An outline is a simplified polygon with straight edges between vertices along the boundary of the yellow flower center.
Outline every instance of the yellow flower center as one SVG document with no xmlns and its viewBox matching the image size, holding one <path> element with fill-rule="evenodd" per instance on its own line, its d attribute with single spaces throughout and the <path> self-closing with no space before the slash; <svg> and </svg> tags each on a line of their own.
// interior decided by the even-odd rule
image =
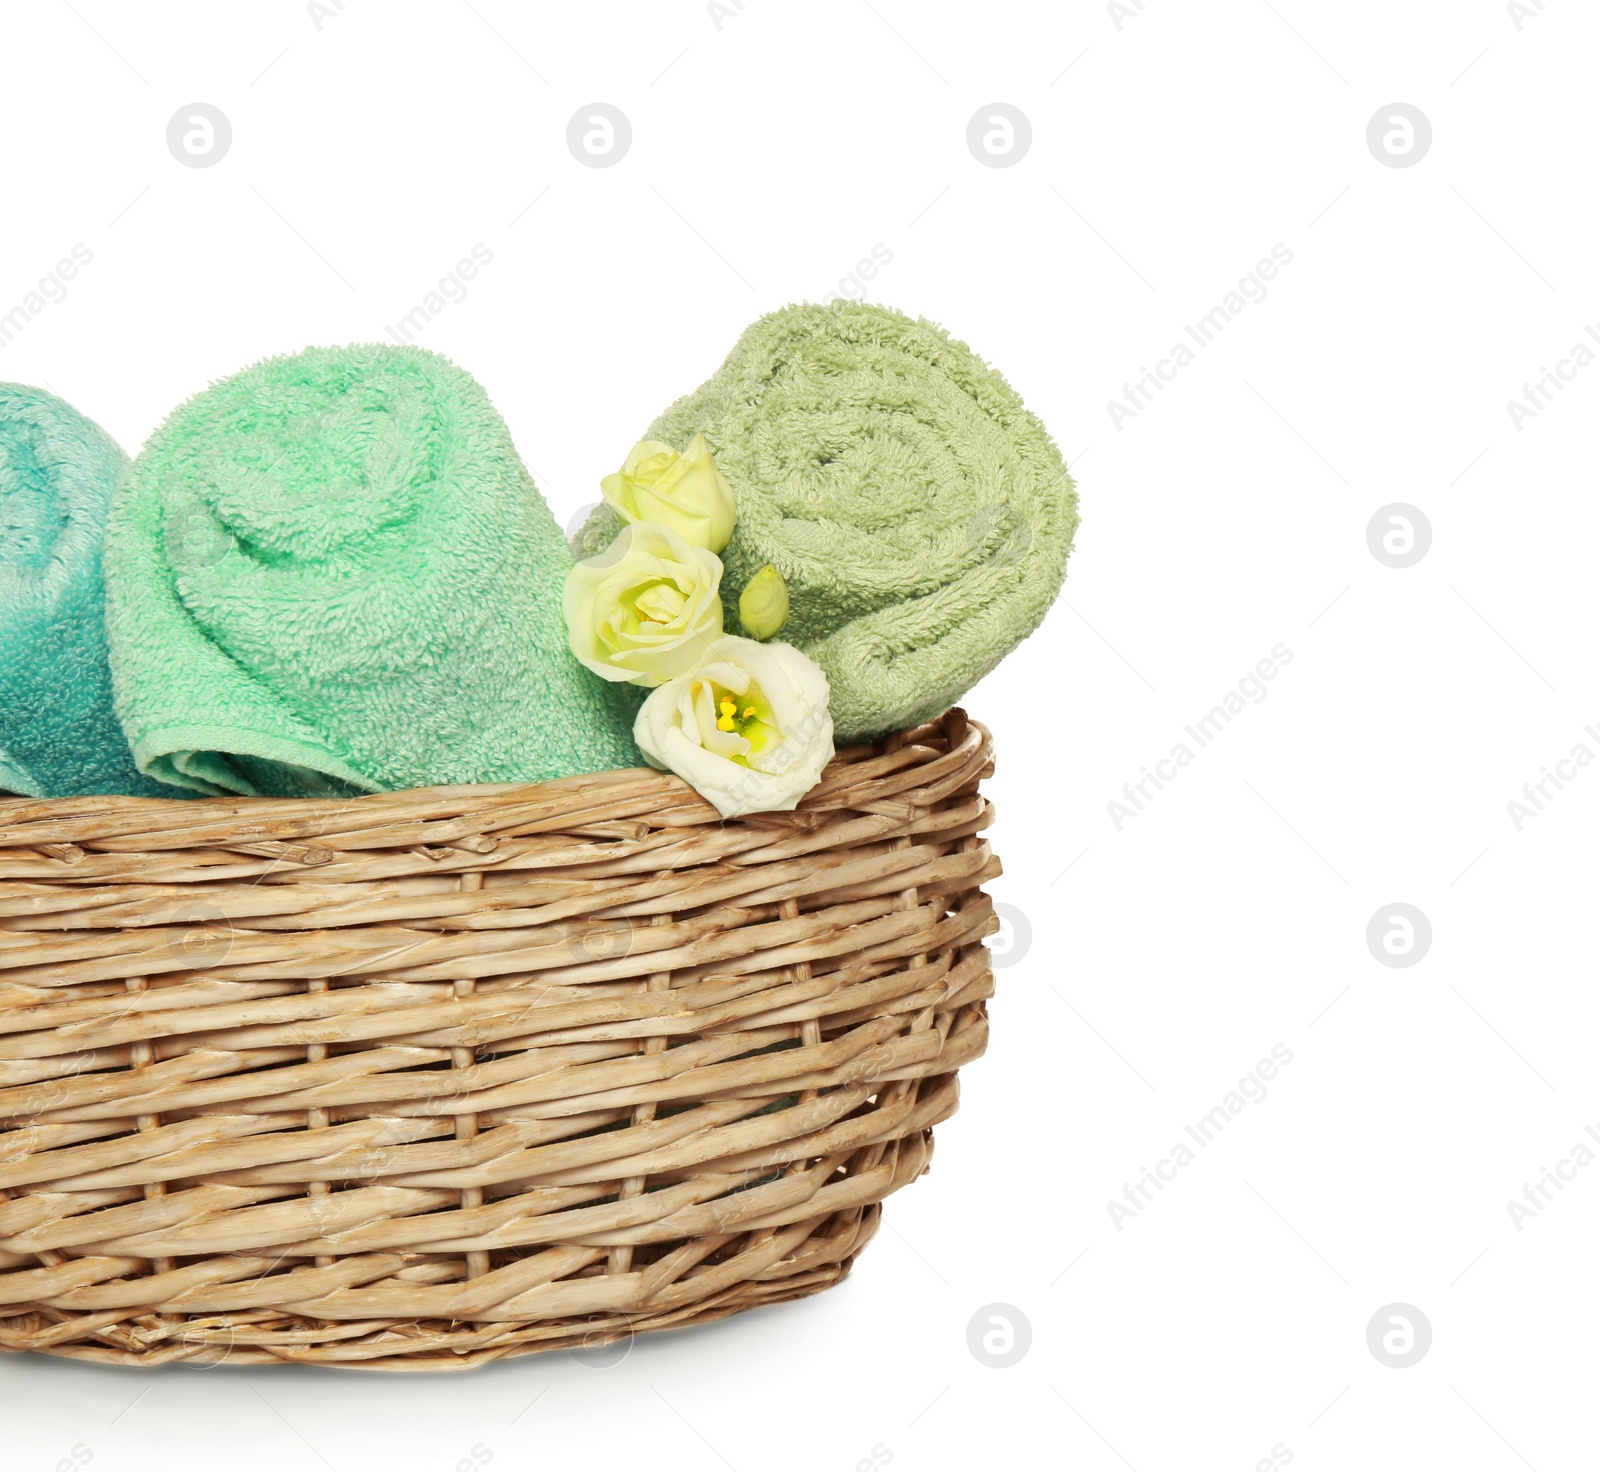
<svg viewBox="0 0 1600 1472">
<path fill-rule="evenodd" d="M 743 736 L 750 744 L 750 754 L 760 753 L 776 733 L 770 711 L 758 687 L 751 685 L 742 704 L 733 693 L 713 683 L 709 687 L 717 714 L 716 727 L 721 732 Z M 747 764 L 745 756 L 733 756 L 732 760 L 740 764 Z"/>
</svg>

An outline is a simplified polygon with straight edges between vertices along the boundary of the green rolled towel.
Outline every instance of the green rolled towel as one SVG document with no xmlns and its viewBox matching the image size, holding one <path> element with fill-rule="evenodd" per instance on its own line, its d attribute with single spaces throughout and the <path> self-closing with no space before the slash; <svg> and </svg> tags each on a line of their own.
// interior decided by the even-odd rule
<svg viewBox="0 0 1600 1472">
<path fill-rule="evenodd" d="M 128 463 L 125 454 L 103 430 L 52 394 L 18 384 L 0 384 L 0 790 L 36 798 L 111 794 L 180 795 L 140 775 L 114 712 L 105 631 L 102 556 L 108 506 Z"/>
<path fill-rule="evenodd" d="M 552 516 L 517 455 L 506 426 L 474 379 L 441 357 L 416 348 L 360 344 L 267 360 L 212 386 L 176 410 L 143 448 L 113 505 L 107 549 L 108 621 L 117 708 L 141 771 L 209 794 L 331 795 L 439 784 L 540 780 L 638 763 L 628 707 L 568 652 L 560 598 L 572 557 Z"/>
<path fill-rule="evenodd" d="M 936 325 L 878 306 L 841 302 L 786 307 L 751 324 L 715 375 L 656 419 L 646 437 L 682 450 L 702 431 L 736 496 L 737 522 L 724 557 L 723 593 L 730 628 L 737 627 L 738 594 L 765 565 L 773 564 L 788 584 L 791 612 L 780 636 L 813 657 L 828 676 L 834 725 L 841 741 L 863 741 L 915 725 L 953 704 L 1037 626 L 1060 589 L 1078 517 L 1075 489 L 1053 440 L 1001 376 Z M 603 506 L 577 536 L 579 555 L 597 554 L 619 529 L 615 513 Z"/>
</svg>

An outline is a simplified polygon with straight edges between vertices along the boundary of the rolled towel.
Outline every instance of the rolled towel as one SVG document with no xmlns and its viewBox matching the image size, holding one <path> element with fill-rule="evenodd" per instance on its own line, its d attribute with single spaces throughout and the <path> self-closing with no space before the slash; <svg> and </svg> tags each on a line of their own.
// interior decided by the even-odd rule
<svg viewBox="0 0 1600 1472">
<path fill-rule="evenodd" d="M 560 601 L 571 556 L 556 523 L 517 455 L 507 427 L 473 378 L 443 358 L 413 347 L 359 344 L 267 360 L 212 386 L 176 410 L 139 454 L 113 506 L 107 552 L 108 618 L 117 708 L 141 771 L 206 793 L 333 795 L 438 784 L 534 781 L 638 763 L 627 704 L 568 652 Z"/>
<path fill-rule="evenodd" d="M 948 708 L 1037 626 L 1060 589 L 1078 517 L 1075 489 L 1051 438 L 1002 377 L 939 327 L 881 307 L 843 302 L 785 307 L 750 325 L 714 377 L 664 411 L 646 434 L 681 451 L 702 431 L 735 494 L 738 518 L 724 557 L 722 590 L 731 629 L 743 587 L 769 563 L 788 584 L 791 611 L 780 637 L 812 656 L 828 676 L 834 725 L 841 741 L 862 741 L 916 725 Z M 604 506 L 579 533 L 575 547 L 587 557 L 607 545 L 620 524 Z"/>
<path fill-rule="evenodd" d="M 44 391 L 14 384 L 0 384 L 0 790 L 37 798 L 110 794 L 178 795 L 140 775 L 114 712 L 105 630 L 102 555 L 108 506 L 128 463 L 125 454 L 104 431 L 62 401 Z"/>
</svg>

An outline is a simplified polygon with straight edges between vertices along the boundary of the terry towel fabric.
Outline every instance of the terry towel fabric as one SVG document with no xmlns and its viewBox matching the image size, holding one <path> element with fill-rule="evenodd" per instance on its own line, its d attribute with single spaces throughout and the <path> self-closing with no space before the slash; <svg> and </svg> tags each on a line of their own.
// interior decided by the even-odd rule
<svg viewBox="0 0 1600 1472">
<path fill-rule="evenodd" d="M 105 633 L 102 555 L 108 506 L 128 462 L 124 453 L 102 429 L 44 390 L 0 383 L 0 790 L 35 798 L 95 795 L 182 795 L 140 776 L 114 712 Z"/>
<path fill-rule="evenodd" d="M 1051 438 L 1002 377 L 939 327 L 883 307 L 842 303 L 790 306 L 752 323 L 714 377 L 664 411 L 646 435 L 681 450 L 702 430 L 735 494 L 738 513 L 722 585 L 730 628 L 737 627 L 737 599 L 748 581 L 770 562 L 788 583 L 792 612 L 780 635 L 815 659 L 829 678 L 834 723 L 841 741 L 865 741 L 930 719 L 955 702 L 1038 625 L 1060 589 L 1078 517 L 1075 489 Z M 620 524 L 603 506 L 578 535 L 579 555 L 593 555 L 607 545 Z"/>
<path fill-rule="evenodd" d="M 334 795 L 439 784 L 535 781 L 639 763 L 630 732 L 631 709 L 572 657 L 566 643 L 560 597 L 572 556 L 501 420 L 475 379 L 443 358 L 416 348 L 358 344 L 267 360 L 212 386 L 175 411 L 138 456 L 113 506 L 107 550 L 108 618 L 117 708 L 141 770 L 207 794 Z"/>
</svg>

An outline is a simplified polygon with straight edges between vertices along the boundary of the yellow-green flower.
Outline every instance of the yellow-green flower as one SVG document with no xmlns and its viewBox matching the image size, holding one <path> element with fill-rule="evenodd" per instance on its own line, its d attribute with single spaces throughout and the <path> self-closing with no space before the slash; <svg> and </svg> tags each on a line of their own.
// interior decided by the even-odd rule
<svg viewBox="0 0 1600 1472">
<path fill-rule="evenodd" d="M 606 680 L 654 687 L 697 666 L 723 632 L 723 612 L 719 592 L 723 564 L 712 552 L 691 545 L 666 526 L 645 520 L 627 525 L 605 553 L 577 564 L 568 575 L 562 600 L 571 651 L 582 663 Z"/>
<path fill-rule="evenodd" d="M 756 640 L 765 641 L 777 633 L 786 621 L 790 610 L 789 596 L 786 582 L 773 565 L 767 564 L 751 579 L 740 596 L 738 607 L 740 622 L 746 633 Z"/>
<path fill-rule="evenodd" d="M 631 449 L 621 471 L 600 481 L 604 499 L 626 522 L 651 521 L 668 527 L 693 546 L 720 553 L 732 535 L 735 519 L 735 500 L 730 486 L 718 467 L 702 434 L 696 434 L 682 455 L 665 443 L 645 439 Z"/>
</svg>

